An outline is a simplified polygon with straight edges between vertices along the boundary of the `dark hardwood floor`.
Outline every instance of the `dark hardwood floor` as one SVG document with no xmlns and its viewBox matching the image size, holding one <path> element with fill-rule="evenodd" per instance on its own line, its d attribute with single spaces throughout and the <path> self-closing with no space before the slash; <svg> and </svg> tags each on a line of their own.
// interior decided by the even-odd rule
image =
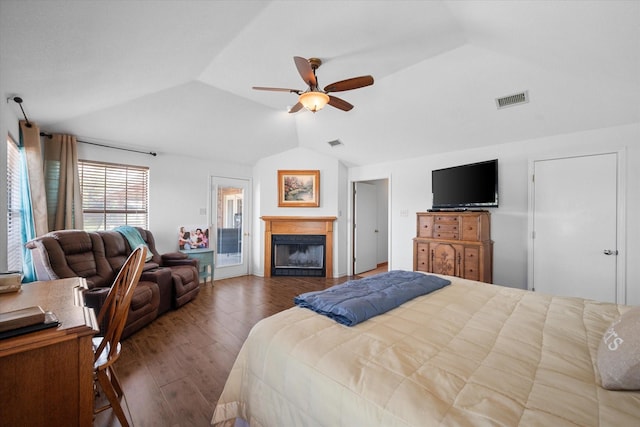
<svg viewBox="0 0 640 427">
<path fill-rule="evenodd" d="M 262 278 L 254 276 L 244 276 L 201 285 L 201 291 L 195 300 L 176 310 L 166 313 L 140 331 L 123 341 L 122 355 L 116 364 L 116 369 L 123 386 L 125 394 L 123 401 L 124 408 L 132 425 L 162 427 L 209 426 L 213 411 L 238 352 L 253 325 L 264 318 L 293 306 L 293 298 L 300 293 L 324 289 L 350 279 L 346 277 L 335 279 L 294 277 L 278 278 Z M 117 426 L 121 425 L 109 409 L 96 416 L 94 425 L 100 427 Z"/>
</svg>

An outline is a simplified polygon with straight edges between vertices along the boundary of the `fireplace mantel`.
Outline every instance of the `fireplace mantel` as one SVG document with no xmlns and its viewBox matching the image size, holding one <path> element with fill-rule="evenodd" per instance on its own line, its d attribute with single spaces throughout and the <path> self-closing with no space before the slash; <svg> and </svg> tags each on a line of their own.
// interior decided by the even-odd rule
<svg viewBox="0 0 640 427">
<path fill-rule="evenodd" d="M 271 236 L 275 234 L 285 234 L 300 235 L 304 234 L 323 235 L 326 237 L 326 278 L 333 278 L 333 222 L 338 218 L 333 216 L 316 217 L 300 216 L 262 216 L 261 218 L 265 223 L 264 277 L 271 277 L 271 255 L 272 241 Z"/>
</svg>

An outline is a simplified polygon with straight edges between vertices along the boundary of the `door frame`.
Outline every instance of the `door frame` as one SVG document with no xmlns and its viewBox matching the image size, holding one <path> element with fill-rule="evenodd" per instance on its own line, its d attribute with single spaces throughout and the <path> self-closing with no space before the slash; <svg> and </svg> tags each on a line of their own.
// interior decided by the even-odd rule
<svg viewBox="0 0 640 427">
<path fill-rule="evenodd" d="M 350 180 L 349 185 L 349 197 L 348 201 L 349 205 L 349 217 L 350 229 L 348 233 L 348 249 L 349 256 L 348 271 L 348 275 L 352 276 L 354 272 L 355 242 L 357 230 L 355 226 L 355 196 L 354 191 L 356 182 L 369 183 L 373 181 L 378 181 L 387 180 L 387 250 L 388 270 L 392 270 L 392 251 L 391 247 L 392 237 L 392 211 L 391 207 L 392 193 L 392 178 L 390 174 L 386 176 L 374 177 L 367 179 L 362 179 Z"/>
<path fill-rule="evenodd" d="M 534 171 L 535 163 L 539 161 L 558 160 L 580 157 L 615 154 L 617 170 L 616 185 L 617 214 L 616 223 L 616 237 L 618 254 L 616 256 L 616 303 L 621 304 L 626 304 L 626 268 L 627 256 L 626 233 L 626 148 L 615 150 L 602 150 L 566 153 L 559 153 L 555 155 L 540 156 L 529 159 L 528 172 L 528 218 L 527 241 L 527 290 L 533 290 L 534 280 L 534 261 L 533 244 L 535 200 L 535 194 Z"/>
<path fill-rule="evenodd" d="M 209 210 L 209 222 L 211 229 L 211 235 L 210 242 L 214 242 L 211 246 L 215 249 L 214 258 L 214 279 L 221 279 L 246 275 L 251 273 L 252 235 L 251 231 L 252 227 L 252 179 L 247 177 L 236 177 L 216 175 L 209 175 L 209 182 L 208 200 Z M 242 234 L 242 255 L 243 263 L 226 267 L 218 267 L 217 260 L 218 253 L 217 242 L 217 187 L 215 183 L 216 180 L 224 180 L 241 181 L 246 182 L 247 190 L 243 197 Z M 237 270 L 242 270 L 242 273 L 238 274 Z M 238 265 L 243 266 L 238 269 Z"/>
</svg>

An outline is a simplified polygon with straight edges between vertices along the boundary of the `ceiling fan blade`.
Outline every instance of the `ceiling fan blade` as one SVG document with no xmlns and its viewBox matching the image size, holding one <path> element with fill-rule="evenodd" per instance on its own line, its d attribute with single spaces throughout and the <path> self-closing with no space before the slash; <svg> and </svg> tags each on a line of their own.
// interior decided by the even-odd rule
<svg viewBox="0 0 640 427">
<path fill-rule="evenodd" d="M 287 112 L 292 113 L 294 113 L 301 110 L 303 107 L 302 103 L 298 102 Z"/>
<path fill-rule="evenodd" d="M 317 86 L 317 82 L 316 77 L 312 68 L 308 60 L 299 56 L 295 56 L 294 61 L 298 71 L 303 80 L 308 85 L 313 88 Z"/>
<path fill-rule="evenodd" d="M 350 90 L 372 85 L 374 82 L 373 76 L 367 75 L 366 76 L 362 76 L 348 79 L 340 81 L 327 85 L 324 89 L 325 93 L 332 92 L 336 92 Z"/>
<path fill-rule="evenodd" d="M 339 98 L 333 96 L 329 96 L 329 100 L 328 104 L 336 108 L 340 109 L 344 111 L 348 111 L 352 109 L 353 105 Z"/>
<path fill-rule="evenodd" d="M 255 90 L 272 91 L 289 92 L 298 94 L 302 91 L 295 89 L 283 88 L 263 87 L 255 87 L 255 86 L 251 88 Z"/>
</svg>

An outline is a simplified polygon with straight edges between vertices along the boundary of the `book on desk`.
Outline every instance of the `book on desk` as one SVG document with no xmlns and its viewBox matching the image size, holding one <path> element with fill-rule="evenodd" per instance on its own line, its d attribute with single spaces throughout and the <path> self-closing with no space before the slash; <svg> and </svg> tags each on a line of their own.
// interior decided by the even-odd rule
<svg viewBox="0 0 640 427">
<path fill-rule="evenodd" d="M 7 338 L 39 330 L 58 326 L 59 322 L 54 313 L 46 312 L 39 306 L 33 306 L 0 314 L 0 339 Z"/>
</svg>

